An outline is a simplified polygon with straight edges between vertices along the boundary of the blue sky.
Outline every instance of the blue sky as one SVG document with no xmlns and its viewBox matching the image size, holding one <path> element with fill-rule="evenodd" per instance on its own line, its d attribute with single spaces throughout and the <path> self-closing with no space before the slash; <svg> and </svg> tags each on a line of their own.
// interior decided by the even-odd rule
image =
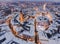
<svg viewBox="0 0 60 44">
<path fill-rule="evenodd" d="M 26 1 L 24 0 L 0 0 L 1 1 Z M 45 0 L 48 1 L 59 2 L 60 2 L 60 0 Z M 44 0 L 25 0 L 28 1 L 46 1 Z"/>
<path fill-rule="evenodd" d="M 60 2 L 60 0 L 25 0 L 28 1 L 51 1 L 56 2 Z M 26 1 L 24 0 L 18 0 L 21 1 Z"/>
<path fill-rule="evenodd" d="M 25 0 L 28 1 L 51 1 L 60 2 L 60 0 Z M 24 0 L 19 0 L 22 1 L 26 1 Z"/>
</svg>

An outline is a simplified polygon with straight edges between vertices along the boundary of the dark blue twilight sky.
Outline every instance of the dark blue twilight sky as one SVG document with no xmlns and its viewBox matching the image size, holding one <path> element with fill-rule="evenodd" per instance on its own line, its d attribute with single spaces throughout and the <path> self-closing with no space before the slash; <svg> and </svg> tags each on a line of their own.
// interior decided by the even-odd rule
<svg viewBox="0 0 60 44">
<path fill-rule="evenodd" d="M 60 2 L 60 0 L 0 0 L 1 1 L 51 1 L 56 2 Z"/>
</svg>

